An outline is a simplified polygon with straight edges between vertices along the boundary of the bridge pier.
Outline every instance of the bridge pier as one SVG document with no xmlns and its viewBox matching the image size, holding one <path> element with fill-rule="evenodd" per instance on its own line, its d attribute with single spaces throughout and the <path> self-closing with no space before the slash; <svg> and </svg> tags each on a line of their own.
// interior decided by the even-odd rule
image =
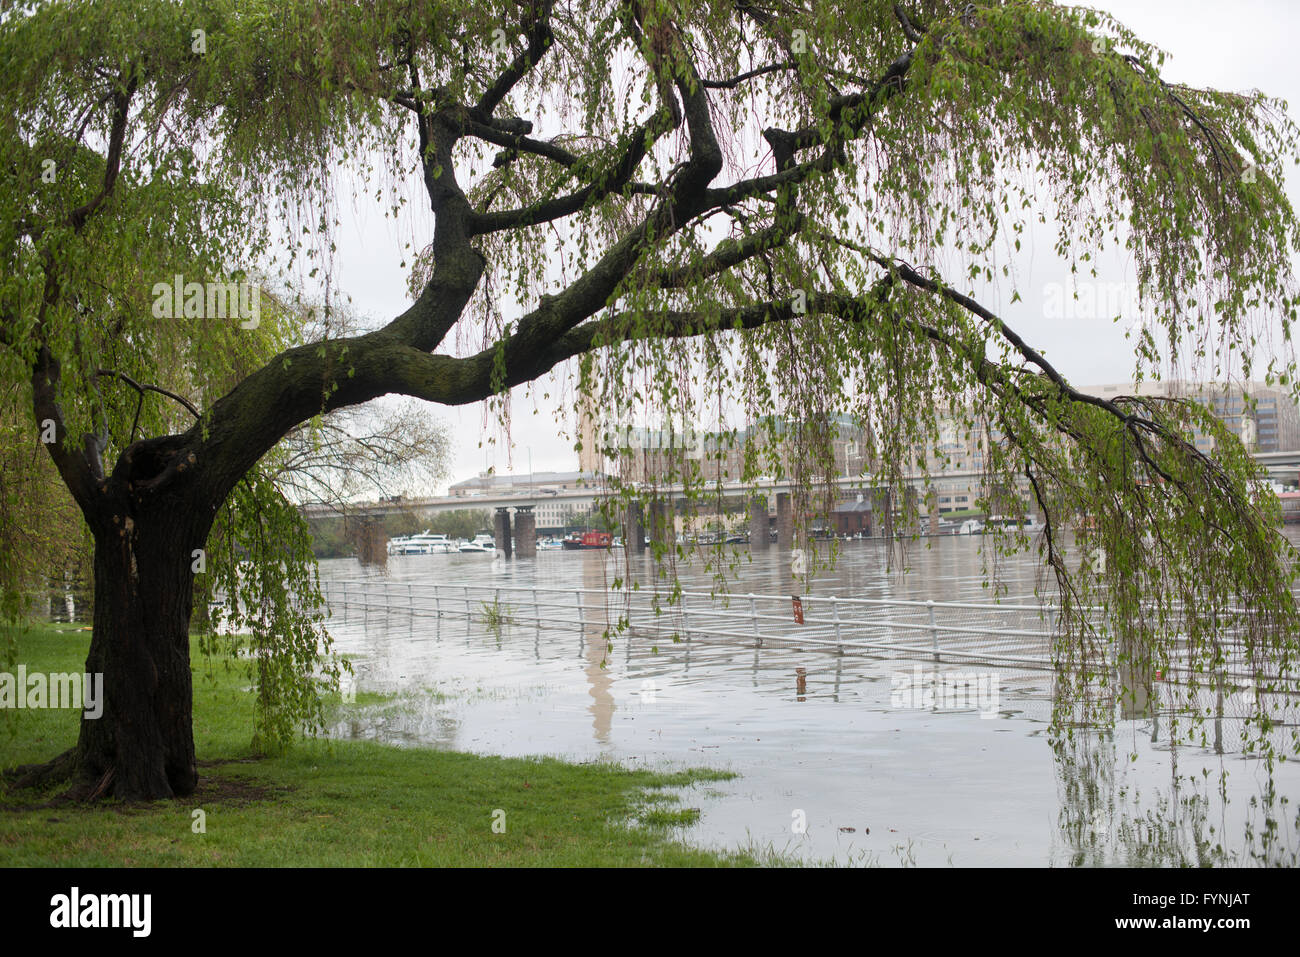
<svg viewBox="0 0 1300 957">
<path fill-rule="evenodd" d="M 363 516 L 356 526 L 356 538 L 357 554 L 362 565 L 386 567 L 387 561 L 387 542 L 383 521 L 379 516 Z"/>
<path fill-rule="evenodd" d="M 669 507 L 668 503 L 659 500 L 655 500 L 650 503 L 649 526 L 649 536 L 651 543 L 656 542 L 666 548 L 672 546 L 675 538 L 670 520 Z"/>
<path fill-rule="evenodd" d="M 645 549 L 643 510 L 640 502 L 631 502 L 627 508 L 624 520 L 624 542 L 625 548 L 630 549 L 635 553 L 641 554 Z"/>
<path fill-rule="evenodd" d="M 765 496 L 760 495 L 751 498 L 749 505 L 750 550 L 765 549 L 769 546 L 769 530 L 770 526 L 767 500 Z"/>
<path fill-rule="evenodd" d="M 512 557 L 512 540 L 511 521 L 508 507 L 497 507 L 494 519 L 494 535 L 499 553 L 508 558 Z"/>
<path fill-rule="evenodd" d="M 787 550 L 793 548 L 794 534 L 793 511 L 790 492 L 777 492 L 776 497 L 776 504 L 777 544 L 780 549 Z"/>
<path fill-rule="evenodd" d="M 516 543 L 516 557 L 523 558 L 534 558 L 536 554 L 536 518 L 532 506 L 516 506 L 514 522 Z"/>
</svg>

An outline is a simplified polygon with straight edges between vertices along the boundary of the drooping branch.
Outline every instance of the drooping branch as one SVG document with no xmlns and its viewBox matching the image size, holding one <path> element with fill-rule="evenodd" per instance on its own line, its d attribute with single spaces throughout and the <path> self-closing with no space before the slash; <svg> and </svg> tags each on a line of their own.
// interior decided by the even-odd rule
<svg viewBox="0 0 1300 957">
<path fill-rule="evenodd" d="M 62 479 L 88 518 L 93 501 L 95 478 L 89 466 L 91 449 L 75 450 L 69 443 L 70 438 L 59 398 L 61 379 L 61 363 L 47 346 L 42 345 L 38 351 L 32 374 L 33 408 L 36 423 L 42 434 L 41 438 Z"/>
<path fill-rule="evenodd" d="M 680 107 L 670 98 L 652 117 L 632 130 L 627 137 L 621 154 L 615 163 L 598 179 L 593 175 L 589 182 L 573 192 L 526 207 L 494 212 L 475 212 L 470 216 L 467 226 L 471 235 L 480 235 L 507 229 L 528 227 L 573 215 L 588 205 L 620 191 L 629 184 L 655 141 L 680 124 Z M 500 145 L 513 145 L 493 139 Z"/>
<path fill-rule="evenodd" d="M 1164 481 L 1177 485 L 1191 496 L 1191 489 L 1157 462 L 1148 437 L 1179 447 L 1216 481 L 1226 486 L 1229 481 L 1223 466 L 1199 450 L 1183 436 L 1150 416 L 1126 411 L 1119 400 L 1110 400 L 1084 393 L 1070 385 L 1048 361 L 1001 318 L 971 298 L 940 282 L 924 277 L 907 264 L 872 254 L 868 256 L 915 287 L 936 294 L 984 320 L 1026 360 L 1039 368 L 1042 374 L 1065 400 L 1102 409 L 1115 418 L 1132 437 L 1136 453 L 1150 471 Z"/>
<path fill-rule="evenodd" d="M 798 232 L 804 221 L 801 215 L 795 214 L 788 222 L 774 225 L 750 234 L 740 240 L 722 243 L 696 265 L 688 266 L 665 267 L 645 277 L 648 283 L 659 288 L 681 288 L 719 274 L 767 251 L 777 248 Z"/>
<path fill-rule="evenodd" d="M 905 88 L 906 76 L 914 60 L 915 48 L 896 58 L 867 91 L 833 98 L 828 109 L 828 124 L 812 123 L 792 132 L 770 127 L 762 133 L 774 152 L 776 173 L 744 179 L 730 185 L 710 190 L 707 199 L 711 206 L 731 205 L 747 198 L 772 193 L 781 188 L 799 184 L 816 173 L 829 171 L 835 168 L 837 151 L 851 138 L 856 138 L 868 129 L 878 110 Z M 796 162 L 797 152 L 822 145 L 826 149 L 814 159 Z"/>
<path fill-rule="evenodd" d="M 733 77 L 723 80 L 714 80 L 704 79 L 700 82 L 705 88 L 714 89 L 734 89 L 746 81 L 774 72 L 784 70 L 797 69 L 799 65 L 796 61 L 781 61 L 750 70 Z"/>
<path fill-rule="evenodd" d="M 541 0 L 540 4 L 532 1 L 525 11 L 522 23 L 527 44 L 525 50 L 516 56 L 479 100 L 476 106 L 477 110 L 490 115 L 511 90 L 539 61 L 554 41 L 550 19 L 554 0 Z"/>
<path fill-rule="evenodd" d="M 197 419 L 201 418 L 199 411 L 188 399 L 167 389 L 148 383 L 140 383 L 130 376 L 120 371 L 107 369 L 99 369 L 95 375 L 100 376 L 108 376 L 118 378 L 141 394 L 148 391 L 155 392 L 171 399 L 182 405 Z"/>
<path fill-rule="evenodd" d="M 78 232 L 112 192 L 119 175 L 130 103 L 137 86 L 137 78 L 133 66 L 119 88 L 112 96 L 113 111 L 104 178 L 100 191 L 89 201 L 71 212 L 68 218 L 69 225 Z"/>
<path fill-rule="evenodd" d="M 131 66 L 126 77 L 119 80 L 117 86 L 111 93 L 106 95 L 88 112 L 87 121 L 97 107 L 108 101 L 112 103 L 108 149 L 105 160 L 105 169 L 100 188 L 97 193 L 83 204 L 70 212 L 63 222 L 78 233 L 112 193 L 120 173 L 131 101 L 137 88 L 138 80 L 135 67 Z M 18 224 L 18 233 L 29 237 L 34 241 L 38 240 L 45 234 L 45 226 L 24 220 Z M 79 142 L 80 133 L 74 143 Z"/>
</svg>

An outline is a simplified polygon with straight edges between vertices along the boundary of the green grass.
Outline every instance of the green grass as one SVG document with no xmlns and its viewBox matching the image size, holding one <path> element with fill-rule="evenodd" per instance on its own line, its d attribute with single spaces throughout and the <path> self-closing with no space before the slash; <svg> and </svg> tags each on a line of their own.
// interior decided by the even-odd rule
<svg viewBox="0 0 1300 957">
<path fill-rule="evenodd" d="M 0 790 L 0 866 L 507 866 L 747 865 L 776 862 L 745 850 L 727 856 L 688 848 L 673 839 L 676 829 L 692 824 L 699 815 L 663 789 L 681 789 L 732 775 L 715 771 L 647 772 L 603 764 L 575 765 L 552 759 L 513 759 L 349 741 L 306 740 L 279 757 L 251 755 L 252 701 L 244 675 L 220 661 L 210 667 L 196 651 L 194 659 L 194 732 L 201 773 L 200 790 L 190 798 L 146 804 L 109 803 L 89 806 L 58 802 L 56 791 Z M 65 710 L 7 710 L 0 713 L 0 768 L 47 760 L 75 743 L 79 713 Z M 47 672 L 83 670 L 89 634 L 69 627 L 42 627 L 18 636 L 17 662 Z M 375 706 L 373 698 L 360 694 L 356 706 L 334 702 L 342 714 Z M 497 810 L 504 811 L 504 834 L 492 829 Z M 204 812 L 205 833 L 195 833 L 196 809 Z"/>
</svg>

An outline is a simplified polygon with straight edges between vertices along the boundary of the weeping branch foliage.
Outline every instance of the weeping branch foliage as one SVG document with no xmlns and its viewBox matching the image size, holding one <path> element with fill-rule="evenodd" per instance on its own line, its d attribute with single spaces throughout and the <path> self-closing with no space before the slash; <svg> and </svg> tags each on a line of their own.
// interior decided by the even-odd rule
<svg viewBox="0 0 1300 957">
<path fill-rule="evenodd" d="M 1056 230 L 1055 254 L 1086 277 L 1106 249 L 1127 251 L 1150 323 L 1134 345 L 1138 378 L 1190 363 L 1219 379 L 1267 361 L 1266 377 L 1295 389 L 1290 333 L 1299 300 L 1292 269 L 1300 228 L 1281 188 L 1284 164 L 1297 158 L 1297 130 L 1276 99 L 1169 84 L 1160 77 L 1164 54 L 1104 13 L 1047 3 L 625 0 L 170 2 L 28 4 L 0 20 L 3 63 L 0 339 L 34 379 L 34 415 L 59 421 L 54 463 L 85 510 L 101 456 L 127 448 L 135 396 L 92 375 L 107 366 L 189 396 L 201 413 L 197 424 L 174 402 L 146 401 L 138 431 L 157 440 L 158 468 L 140 482 L 167 483 L 186 454 L 197 455 L 200 495 L 222 506 L 280 440 L 311 418 L 392 392 L 452 405 L 492 399 L 559 368 L 610 422 L 693 422 L 741 408 L 751 435 L 739 481 L 792 477 L 801 507 L 828 505 L 836 414 L 849 413 L 866 436 L 871 486 L 888 490 L 910 525 L 924 496 L 908 495 L 946 416 L 992 437 L 984 455 L 989 488 L 1025 488 L 1049 520 L 1042 539 L 996 538 L 996 551 L 1039 546 L 1054 577 L 1062 680 L 1084 701 L 1110 680 L 1109 646 L 1143 676 L 1179 651 L 1211 677 L 1229 639 L 1245 641 L 1261 681 L 1294 687 L 1297 625 L 1291 549 L 1276 531 L 1276 513 L 1252 494 L 1253 465 L 1239 442 L 1192 402 L 1083 395 L 975 293 L 993 284 L 1020 298 L 1009 262 L 1031 231 Z M 151 318 L 147 290 L 173 273 L 231 276 L 272 256 L 272 234 L 290 226 L 290 257 L 329 270 L 337 168 L 388 178 L 374 198 L 399 217 L 414 195 L 433 212 L 432 240 L 411 260 L 411 308 L 376 329 L 297 343 L 209 323 L 199 327 Z M 698 504 L 721 490 L 686 460 L 670 479 Z M 612 479 L 618 502 L 648 504 L 661 490 Z M 1217 439 L 1208 457 L 1188 441 L 1194 425 Z M 84 455 L 69 435 L 109 436 Z M 58 181 L 41 183 L 43 159 L 56 159 Z M 670 568 L 677 550 L 658 545 L 657 556 Z"/>
</svg>

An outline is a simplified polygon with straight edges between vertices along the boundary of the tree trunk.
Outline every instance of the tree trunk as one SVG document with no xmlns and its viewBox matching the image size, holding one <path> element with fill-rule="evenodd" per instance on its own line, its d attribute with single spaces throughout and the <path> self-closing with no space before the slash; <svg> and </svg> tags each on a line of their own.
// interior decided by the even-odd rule
<svg viewBox="0 0 1300 957">
<path fill-rule="evenodd" d="M 75 756 L 74 798 L 115 797 L 128 800 L 164 799 L 192 794 L 198 782 L 192 728 L 192 679 L 190 667 L 189 625 L 193 599 L 192 544 L 196 537 L 184 510 L 174 503 L 131 516 L 129 509 L 118 509 L 95 533 L 93 636 L 86 666 L 88 674 L 102 674 L 103 710 L 96 720 L 84 715 Z"/>
</svg>

